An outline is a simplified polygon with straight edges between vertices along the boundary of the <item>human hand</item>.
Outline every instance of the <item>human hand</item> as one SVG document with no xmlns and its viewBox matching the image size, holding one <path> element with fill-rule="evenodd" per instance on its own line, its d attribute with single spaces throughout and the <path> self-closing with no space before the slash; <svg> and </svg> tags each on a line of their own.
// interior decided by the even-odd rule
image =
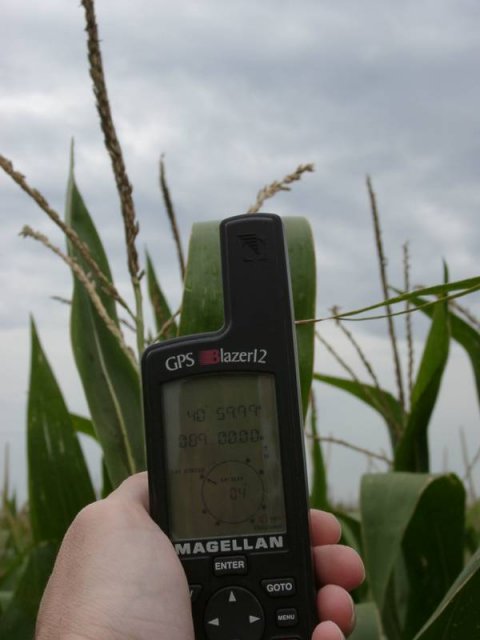
<svg viewBox="0 0 480 640">
<path fill-rule="evenodd" d="M 312 640 L 340 640 L 352 632 L 355 622 L 355 612 L 353 600 L 348 592 L 357 587 L 363 582 L 365 575 L 363 563 L 358 554 L 350 547 L 337 544 L 341 536 L 341 526 L 337 519 L 329 513 L 312 509 L 310 513 L 311 529 L 311 535 L 315 572 L 319 589 L 317 596 L 317 607 L 320 623 L 313 632 Z"/>
<path fill-rule="evenodd" d="M 42 599 L 37 621 L 36 640 L 150 640 L 166 637 L 170 640 L 193 640 L 194 634 L 190 611 L 190 598 L 185 574 L 169 540 L 149 516 L 147 473 L 140 473 L 128 479 L 105 499 L 89 505 L 78 514 L 68 531 L 61 546 L 54 569 Z M 353 626 L 353 603 L 348 592 L 363 581 L 363 565 L 357 554 L 350 548 L 335 544 L 340 536 L 340 526 L 332 515 L 312 510 L 311 519 L 315 568 L 320 587 L 317 600 L 320 622 L 313 634 L 313 640 L 340 640 Z"/>
</svg>

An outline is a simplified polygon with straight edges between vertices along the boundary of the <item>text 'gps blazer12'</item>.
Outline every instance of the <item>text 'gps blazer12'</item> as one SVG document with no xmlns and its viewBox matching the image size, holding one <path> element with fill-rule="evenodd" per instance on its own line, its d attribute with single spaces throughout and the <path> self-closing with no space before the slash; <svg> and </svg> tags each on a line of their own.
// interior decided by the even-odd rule
<svg viewBox="0 0 480 640">
<path fill-rule="evenodd" d="M 309 640 L 316 622 L 315 595 L 308 522 L 308 508 L 296 346 L 287 255 L 282 220 L 273 214 L 242 215 L 224 220 L 220 226 L 225 324 L 220 331 L 184 337 L 155 344 L 147 349 L 142 361 L 151 515 L 171 539 L 189 580 L 196 640 L 252 640 L 290 638 Z"/>
</svg>

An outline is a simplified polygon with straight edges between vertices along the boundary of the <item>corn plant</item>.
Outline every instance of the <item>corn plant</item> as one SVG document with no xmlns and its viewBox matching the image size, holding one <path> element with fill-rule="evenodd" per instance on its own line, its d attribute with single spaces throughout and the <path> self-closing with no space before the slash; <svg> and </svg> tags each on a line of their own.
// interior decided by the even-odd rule
<svg viewBox="0 0 480 640">
<path fill-rule="evenodd" d="M 0 613 L 7 607 L 20 574 L 23 568 L 23 560 L 27 551 L 31 546 L 31 525 L 27 507 L 19 508 L 15 494 L 10 492 L 9 485 L 9 454 L 7 446 L 5 456 L 4 476 L 0 509 Z"/>
<path fill-rule="evenodd" d="M 465 488 L 454 474 L 430 475 L 428 437 L 430 419 L 437 400 L 442 377 L 447 364 L 451 337 L 460 343 L 471 362 L 480 401 L 480 334 L 474 317 L 447 295 L 448 272 L 445 264 L 444 273 L 445 288 L 433 287 L 427 293 L 439 296 L 436 305 L 419 292 L 403 293 L 397 289 L 396 301 L 407 301 L 408 394 L 404 388 L 390 300 L 385 302 L 398 393 L 397 397 L 381 387 L 373 368 L 354 336 L 342 323 L 342 318 L 337 315 L 336 321 L 359 355 L 372 381 L 361 381 L 329 343 L 317 334 L 318 338 L 346 370 L 350 377 L 344 378 L 315 373 L 314 379 L 353 395 L 379 413 L 388 431 L 392 450 L 389 473 L 363 476 L 360 495 L 360 517 L 338 513 L 343 522 L 345 539 L 362 553 L 367 567 L 368 583 L 358 594 L 360 599 L 369 598 L 376 603 L 378 625 L 390 640 L 406 640 L 411 638 L 458 637 L 468 629 L 473 633 L 475 616 L 464 621 L 465 610 L 459 615 L 458 608 L 467 601 L 477 584 L 478 554 L 478 536 L 472 523 L 465 523 Z M 410 305 L 430 316 L 431 324 L 417 371 L 414 378 L 412 333 L 409 318 Z M 312 498 L 314 505 L 328 507 L 328 494 L 316 423 L 312 421 L 315 480 Z M 368 181 L 383 292 L 389 291 L 376 199 L 370 181 Z M 408 250 L 404 247 L 405 285 L 409 289 Z M 360 624 L 354 636 L 359 638 L 370 637 Z M 467 545 L 467 558 L 473 554 L 463 572 L 466 538 L 470 541 Z M 370 622 L 363 615 L 364 625 L 374 624 L 370 607 Z M 443 624 L 448 630 L 447 635 L 438 635 Z"/>
<path fill-rule="evenodd" d="M 100 121 L 119 194 L 133 304 L 122 298 L 113 280 L 106 249 L 76 182 L 72 149 L 64 217 L 60 215 L 8 160 L 0 155 L 0 166 L 25 191 L 66 235 L 66 250 L 54 246 L 46 236 L 26 226 L 21 233 L 53 250 L 72 272 L 73 282 L 70 309 L 71 342 L 76 366 L 87 400 L 89 416 L 77 416 L 69 410 L 32 319 L 31 328 L 31 366 L 28 403 L 27 436 L 29 488 L 27 525 L 19 539 L 13 530 L 20 518 L 14 501 L 5 492 L 0 527 L 0 636 L 14 640 L 32 637 L 38 605 L 63 535 L 78 511 L 96 497 L 79 441 L 79 432 L 97 440 L 103 455 L 103 485 L 99 491 L 104 496 L 130 474 L 145 468 L 139 360 L 145 345 L 153 340 L 218 329 L 222 322 L 218 221 L 203 221 L 193 226 L 186 262 L 162 160 L 160 164 L 160 186 L 177 250 L 184 287 L 181 309 L 174 313 L 164 296 L 152 257 L 147 252 L 144 270 L 136 246 L 138 223 L 130 185 L 110 109 L 92 0 L 83 0 L 87 29 L 88 56 Z M 474 551 L 464 564 L 465 491 L 461 482 L 453 475 L 434 476 L 429 473 L 426 433 L 445 365 L 451 336 L 465 346 L 474 367 L 478 387 L 478 340 L 448 306 L 448 299 L 480 289 L 480 277 L 428 287 L 396 294 L 393 298 L 384 277 L 382 302 L 333 317 L 338 322 L 385 306 L 390 319 L 395 304 L 408 302 L 431 316 L 431 327 L 407 410 L 404 394 L 398 399 L 378 385 L 331 377 L 314 371 L 316 276 L 314 243 L 308 222 L 302 218 L 285 218 L 297 330 L 302 400 L 305 417 L 310 406 L 313 463 L 312 506 L 329 507 L 327 477 L 315 416 L 312 381 L 331 384 L 356 396 L 380 412 L 390 433 L 394 463 L 390 473 L 365 476 L 362 484 L 359 515 L 342 513 L 345 539 L 361 551 L 368 569 L 368 584 L 357 593 L 358 624 L 355 639 L 419 640 L 473 638 L 480 623 L 480 614 L 472 599 L 480 579 L 479 556 Z M 314 169 L 307 164 L 261 190 L 248 212 L 258 212 L 268 199 Z M 152 307 L 155 327 L 145 327 L 146 299 Z M 134 349 L 124 334 L 128 325 L 134 332 Z M 398 353 L 394 356 L 396 371 L 400 371 Z M 369 194 L 374 205 L 373 191 L 369 182 Z"/>
</svg>

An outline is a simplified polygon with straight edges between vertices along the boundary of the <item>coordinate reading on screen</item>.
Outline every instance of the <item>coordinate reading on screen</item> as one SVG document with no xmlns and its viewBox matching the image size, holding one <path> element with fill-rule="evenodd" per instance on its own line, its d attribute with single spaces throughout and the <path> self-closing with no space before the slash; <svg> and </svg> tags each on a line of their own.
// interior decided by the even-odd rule
<svg viewBox="0 0 480 640">
<path fill-rule="evenodd" d="M 175 509 L 170 509 L 172 539 L 177 540 L 196 538 L 215 538 L 232 535 L 247 535 L 268 532 L 285 532 L 285 510 L 279 444 L 274 375 L 269 374 L 229 373 L 188 377 L 162 385 L 162 402 L 164 419 L 169 425 L 166 456 L 169 479 L 169 505 L 175 504 Z"/>
</svg>

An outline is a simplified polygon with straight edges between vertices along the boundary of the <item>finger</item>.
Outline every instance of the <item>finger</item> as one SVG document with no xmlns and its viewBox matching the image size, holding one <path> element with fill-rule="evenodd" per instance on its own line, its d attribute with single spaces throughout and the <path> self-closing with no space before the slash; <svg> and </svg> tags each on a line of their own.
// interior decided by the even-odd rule
<svg viewBox="0 0 480 640">
<path fill-rule="evenodd" d="M 317 607 L 320 620 L 326 620 L 333 621 L 342 631 L 346 635 L 350 634 L 353 629 L 355 622 L 355 610 L 353 600 L 347 591 L 340 587 L 335 585 L 327 585 L 320 590 L 317 596 Z"/>
<path fill-rule="evenodd" d="M 312 636 L 312 640 L 345 640 L 345 636 L 336 624 L 330 621 L 326 621 L 321 623 L 315 628 Z"/>
<path fill-rule="evenodd" d="M 106 499 L 106 501 L 120 499 L 126 501 L 133 502 L 140 505 L 148 512 L 149 508 L 148 479 L 147 472 L 142 472 L 131 476 L 122 482 Z"/>
<path fill-rule="evenodd" d="M 314 509 L 310 509 L 310 527 L 312 544 L 313 546 L 337 543 L 340 539 L 341 535 L 341 526 L 336 517 L 332 514 L 327 512 Z"/>
<path fill-rule="evenodd" d="M 313 552 L 316 576 L 319 583 L 323 585 L 330 584 L 338 585 L 348 590 L 352 590 L 358 586 L 363 582 L 365 575 L 363 563 L 358 553 L 348 546 L 340 545 L 327 545 L 314 547 Z"/>
</svg>

